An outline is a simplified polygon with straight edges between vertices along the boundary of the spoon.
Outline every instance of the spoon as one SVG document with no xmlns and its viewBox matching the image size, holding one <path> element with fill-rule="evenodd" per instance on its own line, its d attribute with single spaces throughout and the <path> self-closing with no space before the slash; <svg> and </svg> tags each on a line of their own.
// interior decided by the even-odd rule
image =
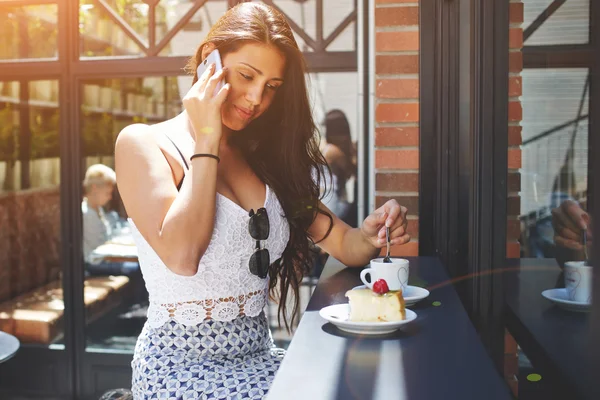
<svg viewBox="0 0 600 400">
<path fill-rule="evenodd" d="M 590 261 L 588 256 L 587 245 L 587 230 L 584 229 L 583 231 L 582 238 L 583 245 L 584 259 L 584 266 L 590 266 Z"/>
<path fill-rule="evenodd" d="M 386 255 L 383 260 L 384 263 L 392 263 L 392 261 L 390 257 L 390 238 L 389 240 L 390 232 L 390 228 L 388 227 L 386 227 L 386 240 L 387 250 Z"/>
</svg>

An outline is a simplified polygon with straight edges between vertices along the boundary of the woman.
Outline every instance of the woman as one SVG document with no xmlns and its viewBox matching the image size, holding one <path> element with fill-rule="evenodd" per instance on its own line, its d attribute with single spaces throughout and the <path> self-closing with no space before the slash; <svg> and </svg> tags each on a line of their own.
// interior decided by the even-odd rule
<svg viewBox="0 0 600 400">
<path fill-rule="evenodd" d="M 405 210 L 392 200 L 367 218 L 360 229 L 351 229 L 318 203 L 319 182 L 313 181 L 311 171 L 326 165 L 319 152 L 304 79 L 304 61 L 284 16 L 262 3 L 243 3 L 229 10 L 213 27 L 189 64 L 191 71 L 216 48 L 221 52 L 224 70 L 216 73 L 211 67 L 200 77 L 194 76 L 194 84 L 183 100 L 185 111 L 173 119 L 151 126 L 134 124 L 121 131 L 116 146 L 117 182 L 136 237 L 141 267 L 150 297 L 147 323 L 138 339 L 133 362 L 133 390 L 135 398 L 264 398 L 283 354 L 274 349 L 263 310 L 269 291 L 280 299 L 279 312 L 285 315 L 285 300 L 291 290 L 297 300 L 300 281 L 308 266 L 309 240 L 319 241 L 328 252 L 349 265 L 363 266 L 383 248 L 384 223 L 390 224 L 394 243 L 407 243 Z M 227 82 L 217 94 L 213 92 L 223 78 Z"/>
</svg>

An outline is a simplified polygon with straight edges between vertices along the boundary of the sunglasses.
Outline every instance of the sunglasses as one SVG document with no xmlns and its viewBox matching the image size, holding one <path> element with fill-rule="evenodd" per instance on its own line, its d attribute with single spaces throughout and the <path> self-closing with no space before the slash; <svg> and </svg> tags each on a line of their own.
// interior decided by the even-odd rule
<svg viewBox="0 0 600 400">
<path fill-rule="evenodd" d="M 270 263 L 270 255 L 268 249 L 260 247 L 260 241 L 266 240 L 269 236 L 269 221 L 267 211 L 265 208 L 260 208 L 255 213 L 253 209 L 250 210 L 249 215 L 250 219 L 248 225 L 248 230 L 250 235 L 256 242 L 255 250 L 250 259 L 249 264 L 249 269 L 251 273 L 263 279 L 267 276 Z"/>
</svg>

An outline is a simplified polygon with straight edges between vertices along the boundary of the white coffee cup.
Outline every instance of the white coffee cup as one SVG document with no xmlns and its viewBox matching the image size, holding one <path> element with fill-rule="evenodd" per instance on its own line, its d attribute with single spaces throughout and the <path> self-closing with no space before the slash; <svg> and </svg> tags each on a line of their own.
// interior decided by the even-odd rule
<svg viewBox="0 0 600 400">
<path fill-rule="evenodd" d="M 586 266 L 583 261 L 571 261 L 565 263 L 564 270 L 564 281 L 567 294 L 569 300 L 579 302 L 591 304 L 592 290 L 592 266 Z"/>
<path fill-rule="evenodd" d="M 401 258 L 391 258 L 392 263 L 384 263 L 382 258 L 372 259 L 370 263 L 370 268 L 366 268 L 361 271 L 360 277 L 362 281 L 367 287 L 372 289 L 373 283 L 380 279 L 384 279 L 388 286 L 389 290 L 405 290 L 408 285 L 409 269 L 409 261 Z M 366 275 L 370 275 L 370 283 L 366 279 Z"/>
</svg>

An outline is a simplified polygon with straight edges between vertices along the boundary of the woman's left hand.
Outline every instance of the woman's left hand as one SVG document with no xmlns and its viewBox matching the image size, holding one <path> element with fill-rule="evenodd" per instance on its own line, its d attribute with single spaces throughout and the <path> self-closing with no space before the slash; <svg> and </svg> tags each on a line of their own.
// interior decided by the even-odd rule
<svg viewBox="0 0 600 400">
<path fill-rule="evenodd" d="M 410 236 L 407 232 L 407 208 L 399 205 L 397 201 L 393 199 L 388 201 L 382 206 L 366 217 L 361 226 L 361 231 L 367 240 L 376 248 L 382 248 L 386 246 L 386 227 L 390 226 L 390 245 L 397 245 L 404 244 L 410 241 Z"/>
</svg>

